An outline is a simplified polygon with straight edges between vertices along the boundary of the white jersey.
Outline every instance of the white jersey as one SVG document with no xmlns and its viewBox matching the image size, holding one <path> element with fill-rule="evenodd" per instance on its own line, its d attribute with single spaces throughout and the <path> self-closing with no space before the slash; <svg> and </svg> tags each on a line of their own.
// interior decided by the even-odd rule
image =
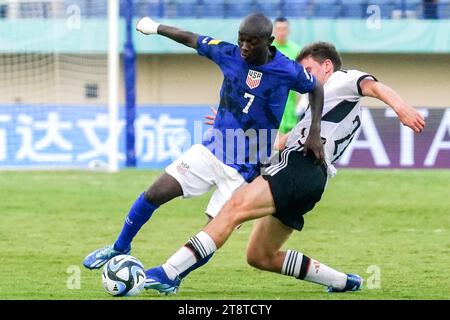
<svg viewBox="0 0 450 320">
<path fill-rule="evenodd" d="M 321 124 L 321 134 L 322 138 L 326 139 L 324 146 L 325 160 L 328 167 L 328 174 L 331 178 L 337 172 L 333 165 L 341 156 L 361 126 L 361 110 L 360 101 L 362 94 L 360 86 L 360 82 L 366 78 L 376 80 L 375 77 L 357 70 L 348 70 L 346 71 L 336 71 L 330 76 L 324 85 L 324 105 Z M 289 135 L 286 147 L 297 146 L 304 143 L 308 134 L 311 122 L 311 111 L 309 107 L 303 119 L 299 122 Z"/>
</svg>

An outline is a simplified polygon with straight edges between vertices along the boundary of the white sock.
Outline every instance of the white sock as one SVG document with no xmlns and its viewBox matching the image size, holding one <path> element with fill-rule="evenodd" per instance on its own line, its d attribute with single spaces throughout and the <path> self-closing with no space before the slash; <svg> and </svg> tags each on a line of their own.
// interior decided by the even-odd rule
<svg viewBox="0 0 450 320">
<path fill-rule="evenodd" d="M 282 269 L 282 274 L 296 277 L 296 278 L 330 287 L 337 289 L 342 289 L 345 287 L 347 279 L 347 275 L 341 272 L 339 272 L 317 261 L 306 256 L 299 252 L 292 250 L 288 250 L 286 254 Z"/>
<path fill-rule="evenodd" d="M 217 250 L 217 248 L 212 238 L 205 232 L 201 230 L 197 235 L 193 237 L 187 242 L 185 246 L 180 249 L 173 255 L 168 259 L 166 263 L 162 265 L 163 268 L 170 279 L 173 280 L 182 273 L 194 265 L 197 261 L 202 259 L 209 255 Z"/>
<path fill-rule="evenodd" d="M 288 276 L 292 276 L 299 279 L 302 264 L 303 256 L 303 254 L 299 252 L 292 250 L 287 250 L 287 252 L 284 261 L 281 273 Z"/>
<path fill-rule="evenodd" d="M 335 270 L 315 260 L 310 259 L 309 269 L 306 274 L 304 280 L 324 285 L 328 287 L 332 287 L 336 289 L 344 289 L 346 284 L 347 279 L 347 275 L 341 272 Z"/>
<path fill-rule="evenodd" d="M 169 279 L 173 280 L 180 274 L 187 269 L 197 261 L 195 256 L 191 250 L 184 246 L 178 250 L 175 254 L 170 257 L 162 267 L 165 271 Z"/>
</svg>

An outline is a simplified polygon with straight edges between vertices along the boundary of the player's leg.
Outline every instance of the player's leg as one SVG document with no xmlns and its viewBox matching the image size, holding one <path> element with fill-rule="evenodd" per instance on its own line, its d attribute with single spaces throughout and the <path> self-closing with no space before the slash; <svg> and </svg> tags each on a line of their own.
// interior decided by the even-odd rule
<svg viewBox="0 0 450 320">
<path fill-rule="evenodd" d="M 219 178 L 216 183 L 217 189 L 211 197 L 205 212 L 209 220 L 207 224 L 212 221 L 213 218 L 217 216 L 221 209 L 225 204 L 238 189 L 247 184 L 240 173 L 236 170 L 218 161 L 216 162 L 217 174 Z M 186 271 L 180 274 L 180 279 L 184 278 L 193 271 L 207 263 L 211 258 L 213 253 L 205 258 L 200 260 Z"/>
<path fill-rule="evenodd" d="M 260 176 L 256 178 L 253 182 L 238 189 L 222 208 L 218 216 L 199 233 L 188 241 L 184 247 L 183 247 L 167 260 L 165 264 L 158 268 L 158 278 L 156 282 L 165 283 L 172 286 L 180 281 L 179 275 L 190 268 L 196 263 L 220 248 L 237 226 L 248 220 L 255 219 L 272 214 L 276 211 L 275 204 L 270 187 L 269 182 Z"/>
<path fill-rule="evenodd" d="M 284 225 L 277 219 L 272 216 L 267 216 L 262 218 L 255 220 L 247 248 L 247 260 L 248 264 L 256 268 L 263 270 L 277 273 L 281 273 L 282 268 L 286 252 L 279 250 L 288 239 L 292 233 L 293 229 Z"/>
<path fill-rule="evenodd" d="M 180 274 L 179 276 L 180 280 L 182 280 L 190 274 L 190 273 L 208 263 L 214 254 L 215 253 L 211 253 L 211 254 L 200 260 L 192 266 L 185 271 Z M 207 221 L 206 225 L 210 223 L 212 221 L 213 217 L 212 217 L 207 214 L 206 213 L 207 217 L 208 221 Z"/>
<path fill-rule="evenodd" d="M 167 173 L 165 171 L 152 185 L 135 200 L 126 218 L 121 232 L 114 245 L 114 249 L 118 251 L 129 251 L 133 239 L 142 227 L 151 217 L 156 209 L 161 205 L 175 198 L 183 195 L 183 191 L 179 182 L 173 177 Z"/>
<path fill-rule="evenodd" d="M 94 251 L 87 256 L 83 263 L 86 268 L 93 269 L 98 269 L 114 256 L 120 254 L 128 254 L 131 249 L 131 242 L 140 229 L 150 218 L 155 210 L 161 205 L 179 196 L 183 196 L 187 197 L 200 195 L 208 191 L 213 185 L 209 177 L 213 174 L 209 156 L 205 150 L 206 148 L 200 145 L 194 145 L 189 149 L 179 158 L 166 168 L 166 172 L 161 175 L 150 187 L 147 191 L 142 193 L 134 202 L 126 218 L 121 232 L 114 244 Z"/>
<path fill-rule="evenodd" d="M 311 258 L 300 252 L 293 250 L 284 251 L 280 250 L 282 246 L 289 237 L 294 229 L 285 225 L 278 219 L 273 216 L 269 216 L 256 220 L 255 222 L 247 249 L 247 260 L 249 264 L 258 269 L 278 273 L 289 276 L 292 276 L 298 279 L 323 285 L 334 291 L 345 291 L 361 287 L 358 278 L 355 282 L 354 278 L 343 273 L 335 270 Z"/>
<path fill-rule="evenodd" d="M 212 253 L 199 260 L 193 265 L 183 272 L 179 274 L 179 276 L 172 280 L 168 279 L 164 271 L 161 266 L 154 267 L 145 271 L 146 276 L 145 289 L 152 289 L 158 291 L 159 293 L 168 295 L 177 293 L 181 284 L 181 281 L 193 271 L 199 268 L 209 262 L 209 260 L 213 257 L 214 253 Z M 207 215 L 208 220 L 207 224 L 212 221 L 213 217 Z"/>
<path fill-rule="evenodd" d="M 259 176 L 253 182 L 238 189 L 222 208 L 219 213 L 203 230 L 193 237 L 179 250 L 161 266 L 151 269 L 153 273 L 147 276 L 146 282 L 147 288 L 158 290 L 159 292 L 172 293 L 176 292 L 181 280 L 180 275 L 200 261 L 206 258 L 220 248 L 236 227 L 246 221 L 271 214 L 275 209 L 268 183 Z"/>
<path fill-rule="evenodd" d="M 187 244 L 178 251 L 163 265 L 158 268 L 168 284 L 178 281 L 178 275 L 186 270 L 199 260 L 214 252 L 222 246 L 236 226 L 247 220 L 259 218 L 269 215 L 275 212 L 275 216 L 286 225 L 300 230 L 302 226 L 301 219 L 303 214 L 311 210 L 320 199 L 326 184 L 326 167 L 315 165 L 315 159 L 312 155 L 305 156 L 293 149 L 283 151 L 285 161 L 273 167 L 268 167 L 270 175 L 264 178 L 259 177 L 249 184 L 239 189 L 225 205 L 217 217 L 199 233 L 190 239 Z M 311 259 L 299 260 L 299 253 L 291 251 L 285 254 L 286 266 L 285 273 L 300 274 L 303 261 L 311 261 Z M 361 283 L 361 277 L 348 275 L 344 289 L 339 289 L 341 284 L 331 284 L 336 287 L 332 291 L 345 291 L 358 289 Z M 296 208 L 296 216 L 288 215 L 283 215 L 283 209 L 287 210 Z M 269 259 L 269 262 L 277 261 L 277 265 L 270 265 L 275 270 L 282 268 L 278 253 L 278 260 Z M 328 274 L 334 271 L 326 266 L 321 268 Z M 309 266 L 304 268 L 305 278 L 309 275 Z M 292 267 L 295 261 L 296 267 L 293 272 Z M 310 276 L 310 280 L 320 281 Z"/>
<path fill-rule="evenodd" d="M 92 252 L 84 259 L 83 264 L 87 269 L 97 269 L 103 266 L 109 260 L 113 257 L 120 254 L 129 254 L 131 250 L 131 243 L 133 239 L 145 223 L 150 219 L 154 212 L 158 207 L 174 198 L 183 195 L 182 189 L 180 183 L 173 177 L 167 173 L 163 173 L 152 185 L 135 200 L 127 215 L 121 231 L 117 239 L 113 245 L 109 245 L 103 248 L 98 249 Z"/>
<path fill-rule="evenodd" d="M 214 217 L 216 217 L 221 209 L 234 192 L 246 184 L 246 183 L 242 176 L 234 169 L 220 162 L 214 157 L 211 161 L 215 162 L 214 168 L 216 168 L 216 183 L 217 189 L 211 197 L 206 210 L 206 213 L 209 218 L 210 223 Z M 196 263 L 183 272 L 178 276 L 176 281 L 170 281 L 165 275 L 164 270 L 160 267 L 153 268 L 146 271 L 146 289 L 153 289 L 165 294 L 176 293 L 181 283 L 181 281 L 193 271 L 205 265 L 212 257 L 214 253 L 212 253 L 204 257 L 198 259 Z"/>
<path fill-rule="evenodd" d="M 272 217 L 263 219 L 256 224 L 249 246 L 248 254 L 251 262 L 261 269 L 293 276 L 300 279 L 328 286 L 333 291 L 345 291 L 359 289 L 362 279 L 357 276 L 349 275 L 339 272 L 308 257 L 299 252 L 292 250 L 282 253 L 279 249 L 289 229 L 303 230 L 303 215 L 312 210 L 316 204 L 321 199 L 327 180 L 327 174 L 325 166 L 315 164 L 315 159 L 312 155 L 304 156 L 295 149 L 286 149 L 282 155 L 285 161 L 269 167 L 264 178 L 268 181 L 275 204 L 276 210 Z M 278 240 L 272 239 L 280 236 Z"/>
<path fill-rule="evenodd" d="M 215 219 L 204 228 L 203 232 L 208 233 L 214 242 L 217 248 L 221 248 L 231 234 L 238 226 L 247 221 L 257 219 L 272 214 L 275 210 L 275 206 L 268 182 L 259 176 L 252 182 L 238 189 L 228 201 L 224 205 Z"/>
</svg>

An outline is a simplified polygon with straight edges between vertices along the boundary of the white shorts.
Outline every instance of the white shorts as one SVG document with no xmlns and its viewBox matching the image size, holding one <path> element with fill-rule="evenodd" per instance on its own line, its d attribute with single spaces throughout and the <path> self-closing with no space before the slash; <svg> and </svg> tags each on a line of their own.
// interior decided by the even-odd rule
<svg viewBox="0 0 450 320">
<path fill-rule="evenodd" d="M 220 210 L 227 200 L 231 198 L 233 192 L 246 183 L 243 177 L 238 171 L 231 167 L 226 165 L 219 160 L 204 146 L 200 144 L 196 144 L 191 147 L 172 163 L 166 167 L 165 171 L 179 182 L 182 188 L 184 198 L 201 195 L 209 191 L 212 187 L 216 186 L 217 190 L 213 193 L 205 212 L 213 218 L 218 214 Z"/>
</svg>

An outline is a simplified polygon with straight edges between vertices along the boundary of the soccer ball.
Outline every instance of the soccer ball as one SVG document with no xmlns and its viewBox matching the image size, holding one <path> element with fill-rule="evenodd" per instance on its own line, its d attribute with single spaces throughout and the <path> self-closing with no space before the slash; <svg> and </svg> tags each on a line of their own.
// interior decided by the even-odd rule
<svg viewBox="0 0 450 320">
<path fill-rule="evenodd" d="M 102 281 L 104 289 L 110 294 L 114 296 L 134 296 L 139 294 L 144 289 L 145 279 L 145 272 L 142 263 L 134 257 L 129 255 L 118 255 L 110 260 L 104 266 L 102 274 Z"/>
</svg>

